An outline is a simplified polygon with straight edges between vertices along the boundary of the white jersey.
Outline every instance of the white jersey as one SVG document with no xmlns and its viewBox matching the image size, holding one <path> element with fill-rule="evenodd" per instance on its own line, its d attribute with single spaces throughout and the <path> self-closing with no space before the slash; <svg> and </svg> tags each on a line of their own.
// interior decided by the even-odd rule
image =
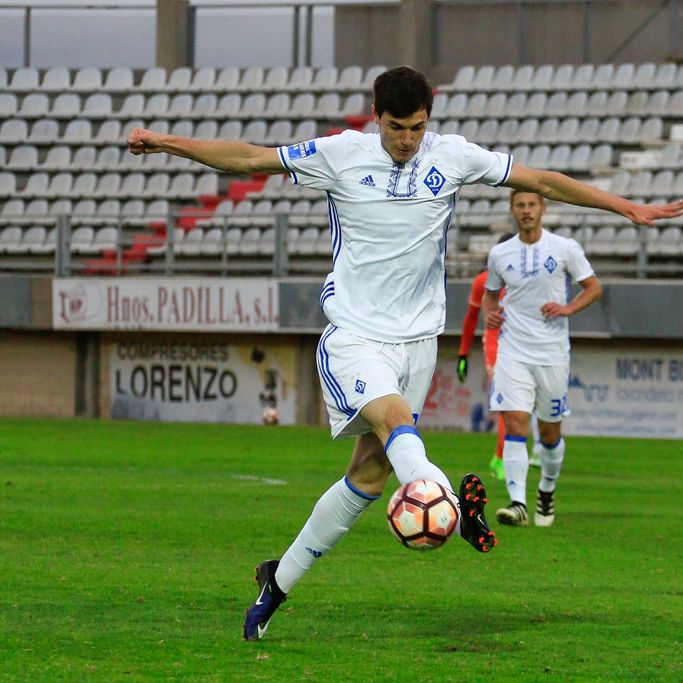
<svg viewBox="0 0 683 683">
<path fill-rule="evenodd" d="M 505 288 L 503 303 L 505 318 L 499 338 L 498 358 L 509 358 L 537 365 L 560 365 L 569 362 L 569 349 L 568 318 L 564 316 L 545 320 L 540 310 L 545 303 L 556 302 L 565 305 L 569 299 L 571 278 L 579 282 L 595 274 L 581 247 L 575 240 L 558 236 L 543 229 L 540 239 L 532 244 L 525 244 L 518 236 L 497 245 L 489 251 L 486 290 L 495 291 Z"/>
<path fill-rule="evenodd" d="M 368 339 L 396 343 L 418 340 L 441 334 L 445 323 L 445 268 L 446 234 L 460 187 L 468 183 L 502 184 L 508 179 L 512 161 L 509 155 L 487 151 L 455 135 L 441 136 L 427 132 L 415 157 L 405 163 L 395 163 L 381 145 L 379 134 L 365 134 L 355 131 L 347 132 L 277 149 L 280 159 L 294 183 L 327 191 L 334 267 L 325 282 L 320 300 L 324 312 L 332 324 Z"/>
</svg>

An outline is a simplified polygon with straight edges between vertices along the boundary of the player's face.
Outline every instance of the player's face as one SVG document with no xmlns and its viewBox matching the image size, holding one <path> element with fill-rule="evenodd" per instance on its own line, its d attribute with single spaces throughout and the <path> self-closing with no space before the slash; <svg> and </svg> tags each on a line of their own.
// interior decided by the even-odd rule
<svg viewBox="0 0 683 683">
<path fill-rule="evenodd" d="M 545 211 L 545 206 L 540 197 L 534 193 L 521 192 L 515 194 L 511 206 L 511 211 L 514 219 L 520 231 L 527 233 L 532 233 L 540 230 L 542 217 Z"/>
<path fill-rule="evenodd" d="M 424 136 L 429 118 L 425 109 L 419 110 L 410 116 L 402 118 L 395 117 L 385 111 L 379 117 L 373 105 L 373 120 L 379 125 L 381 143 L 384 149 L 396 163 L 404 163 L 411 159 L 417 152 Z"/>
</svg>

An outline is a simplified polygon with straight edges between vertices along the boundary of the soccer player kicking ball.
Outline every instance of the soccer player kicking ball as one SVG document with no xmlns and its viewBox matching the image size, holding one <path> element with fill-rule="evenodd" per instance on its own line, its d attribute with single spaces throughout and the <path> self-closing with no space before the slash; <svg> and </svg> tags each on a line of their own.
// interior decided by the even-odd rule
<svg viewBox="0 0 683 683">
<path fill-rule="evenodd" d="M 568 319 L 600 298 L 603 289 L 577 241 L 552 234 L 542 228 L 541 221 L 545 208 L 543 194 L 514 189 L 510 198 L 511 213 L 518 227 L 518 234 L 512 239 L 491 249 L 488 259 L 488 276 L 482 305 L 488 330 L 501 330 L 497 361 L 490 393 L 490 410 L 501 412 L 505 427 L 503 460 L 511 506 L 497 510 L 496 518 L 502 524 L 526 527 L 528 523 L 526 484 L 529 463 L 526 442 L 532 411 L 536 410 L 540 435 L 541 478 L 537 494 L 534 521 L 537 526 L 550 526 L 554 520 L 554 493 L 565 453 L 565 443 L 561 433 L 561 421 L 566 412 L 569 374 L 569 342 Z M 582 290 L 572 302 L 567 301 L 567 284 L 569 277 L 578 282 Z M 501 306 L 499 294 L 504 287 L 505 294 Z"/>
<path fill-rule="evenodd" d="M 257 568 L 258 596 L 245 615 L 244 636 L 248 641 L 261 638 L 278 606 L 311 566 L 339 541 L 368 506 L 380 497 L 392 469 L 401 484 L 427 478 L 454 490 L 447 476 L 426 456 L 425 447 L 415 426 L 431 381 L 437 355 L 437 338 L 445 326 L 445 257 L 446 233 L 461 185 L 469 183 L 504 184 L 573 202 L 615 210 L 642 224 L 683 212 L 683 202 L 664 206 L 638 206 L 562 176 L 513 165 L 510 155 L 487 151 L 455 135 L 440 136 L 426 131 L 433 102 L 432 88 L 423 75 L 407 66 L 384 71 L 375 81 L 372 115 L 379 128 L 378 135 L 351 131 L 275 149 L 240 142 L 189 139 L 137 128 L 129 134 L 128 143 L 132 154 L 165 152 L 189 158 L 232 174 L 288 173 L 294 183 L 327 192 L 334 266 L 322 289 L 320 303 L 330 323 L 322 334 L 317 351 L 317 364 L 333 437 L 356 436 L 356 442 L 346 474 L 321 496 L 305 525 L 280 560 L 263 561 Z M 460 535 L 479 552 L 489 551 L 496 542 L 484 516 L 485 491 L 478 477 L 470 473 L 460 482 Z"/>
</svg>

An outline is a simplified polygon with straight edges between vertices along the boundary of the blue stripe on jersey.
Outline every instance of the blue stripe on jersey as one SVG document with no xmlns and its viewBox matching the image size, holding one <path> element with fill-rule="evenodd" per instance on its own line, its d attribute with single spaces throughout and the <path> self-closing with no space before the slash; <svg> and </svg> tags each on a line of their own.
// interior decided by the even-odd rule
<svg viewBox="0 0 683 683">
<path fill-rule="evenodd" d="M 342 235 L 340 223 L 335 203 L 329 193 L 327 194 L 328 206 L 328 218 L 332 239 L 333 263 L 336 262 L 341 246 Z"/>
<path fill-rule="evenodd" d="M 283 166 L 289 173 L 291 177 L 294 184 L 298 184 L 298 179 L 294 170 L 287 163 L 284 151 L 286 148 L 280 146 L 277 150 L 278 155 Z"/>
<path fill-rule="evenodd" d="M 512 155 L 508 154 L 508 159 L 505 173 L 502 180 L 494 186 L 497 187 L 504 184 L 508 179 L 511 168 L 512 162 Z"/>
<path fill-rule="evenodd" d="M 318 345 L 318 356 L 317 361 L 320 374 L 322 378 L 333 397 L 338 408 L 349 416 L 349 418 L 353 417 L 357 411 L 350 407 L 344 394 L 343 390 L 331 372 L 329 364 L 329 356 L 325 348 L 325 344 L 327 340 L 337 329 L 334 325 L 330 325 L 323 334 Z"/>
<path fill-rule="evenodd" d="M 571 286 L 572 278 L 568 271 L 565 275 L 565 295 L 566 297 L 565 304 L 570 301 L 571 293 Z"/>
<path fill-rule="evenodd" d="M 327 299 L 335 294 L 334 281 L 331 281 L 325 285 L 321 293 L 319 302 L 322 309 L 324 303 Z"/>
</svg>

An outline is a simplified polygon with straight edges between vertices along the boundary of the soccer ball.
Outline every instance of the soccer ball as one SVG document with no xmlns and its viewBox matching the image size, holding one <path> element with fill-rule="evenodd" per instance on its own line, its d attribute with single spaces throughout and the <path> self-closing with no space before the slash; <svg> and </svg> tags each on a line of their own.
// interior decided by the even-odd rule
<svg viewBox="0 0 683 683">
<path fill-rule="evenodd" d="M 419 550 L 427 550 L 439 547 L 445 543 L 455 530 L 459 514 L 459 505 L 456 496 L 438 483 L 430 480 L 417 480 L 401 486 L 392 496 L 387 507 L 387 515 L 390 531 L 406 547 Z"/>
<path fill-rule="evenodd" d="M 279 414 L 277 408 L 272 407 L 268 407 L 263 410 L 262 417 L 262 421 L 264 425 L 277 425 L 279 422 Z"/>
</svg>

